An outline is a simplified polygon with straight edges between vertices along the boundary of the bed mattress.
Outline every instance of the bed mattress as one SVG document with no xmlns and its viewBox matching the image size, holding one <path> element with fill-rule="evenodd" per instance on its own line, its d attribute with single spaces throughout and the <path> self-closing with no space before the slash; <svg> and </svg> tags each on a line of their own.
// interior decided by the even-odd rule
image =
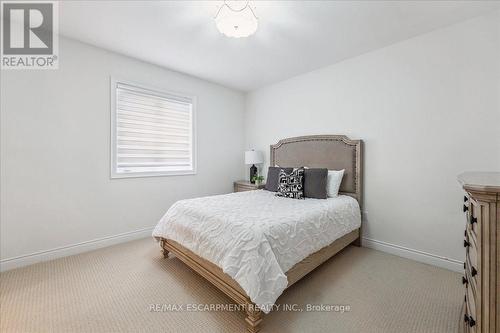
<svg viewBox="0 0 500 333">
<path fill-rule="evenodd" d="M 300 200 L 280 197 L 276 197 L 274 192 L 263 190 L 242 192 L 183 200 L 174 203 L 159 222 L 153 232 L 154 237 L 174 240 L 194 253 L 218 266 L 238 283 L 256 305 L 265 313 L 269 312 L 277 299 L 285 289 L 288 283 L 285 273 L 295 265 L 313 253 L 330 244 L 339 238 L 360 227 L 361 221 L 360 209 L 357 200 L 349 196 L 341 195 L 335 198 Z"/>
</svg>

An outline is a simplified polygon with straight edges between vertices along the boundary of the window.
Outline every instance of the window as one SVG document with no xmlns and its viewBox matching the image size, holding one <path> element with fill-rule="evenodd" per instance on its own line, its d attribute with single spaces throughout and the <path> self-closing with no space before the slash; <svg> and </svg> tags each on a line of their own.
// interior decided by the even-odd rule
<svg viewBox="0 0 500 333">
<path fill-rule="evenodd" d="M 111 86 L 112 101 L 111 106 L 112 131 L 111 156 L 111 178 L 174 175 L 195 174 L 194 119 L 195 105 L 194 98 L 170 93 L 163 92 L 112 79 Z"/>
</svg>

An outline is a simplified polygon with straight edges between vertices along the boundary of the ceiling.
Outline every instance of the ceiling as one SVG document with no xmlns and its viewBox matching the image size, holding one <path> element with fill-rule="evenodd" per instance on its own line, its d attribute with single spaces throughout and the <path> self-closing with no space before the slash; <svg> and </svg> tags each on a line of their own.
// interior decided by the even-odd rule
<svg viewBox="0 0 500 333">
<path fill-rule="evenodd" d="M 221 1 L 65 1 L 60 4 L 60 31 L 62 35 L 171 69 L 182 72 L 243 91 L 248 91 L 353 57 L 372 50 L 470 18 L 500 9 L 500 2 L 478 1 L 253 1 L 259 21 L 259 28 L 255 35 L 246 38 L 236 39 L 225 37 L 216 28 L 213 18 Z"/>
</svg>

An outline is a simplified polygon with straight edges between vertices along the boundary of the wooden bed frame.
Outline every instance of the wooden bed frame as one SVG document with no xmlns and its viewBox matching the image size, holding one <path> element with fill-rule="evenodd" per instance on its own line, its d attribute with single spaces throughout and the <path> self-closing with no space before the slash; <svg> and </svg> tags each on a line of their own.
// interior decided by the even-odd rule
<svg viewBox="0 0 500 333">
<path fill-rule="evenodd" d="M 340 189 L 341 194 L 349 195 L 357 199 L 361 208 L 362 176 L 362 140 L 352 140 L 342 135 L 315 135 L 290 138 L 281 140 L 276 144 L 270 146 L 270 165 L 321 167 L 336 170 L 346 169 Z M 248 332 L 255 333 L 259 331 L 262 320 L 262 313 L 249 298 L 236 281 L 223 272 L 221 268 L 197 255 L 173 240 L 161 238 L 160 242 L 164 257 L 168 257 L 169 252 L 173 253 L 188 266 L 214 285 L 238 304 L 244 306 L 247 315 L 246 319 Z M 357 246 L 361 246 L 361 227 L 338 239 L 331 244 L 312 254 L 294 266 L 286 272 L 289 287 L 351 243 Z"/>
</svg>

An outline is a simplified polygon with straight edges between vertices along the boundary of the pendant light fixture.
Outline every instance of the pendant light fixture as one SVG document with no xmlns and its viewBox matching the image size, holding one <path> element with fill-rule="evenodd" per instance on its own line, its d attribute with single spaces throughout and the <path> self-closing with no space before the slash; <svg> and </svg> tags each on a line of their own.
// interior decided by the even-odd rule
<svg viewBox="0 0 500 333">
<path fill-rule="evenodd" d="M 215 17 L 215 22 L 218 29 L 221 33 L 227 36 L 236 38 L 247 37 L 255 33 L 258 27 L 258 20 L 253 10 L 248 1 L 240 0 L 225 0 L 223 5 L 219 9 Z"/>
</svg>

